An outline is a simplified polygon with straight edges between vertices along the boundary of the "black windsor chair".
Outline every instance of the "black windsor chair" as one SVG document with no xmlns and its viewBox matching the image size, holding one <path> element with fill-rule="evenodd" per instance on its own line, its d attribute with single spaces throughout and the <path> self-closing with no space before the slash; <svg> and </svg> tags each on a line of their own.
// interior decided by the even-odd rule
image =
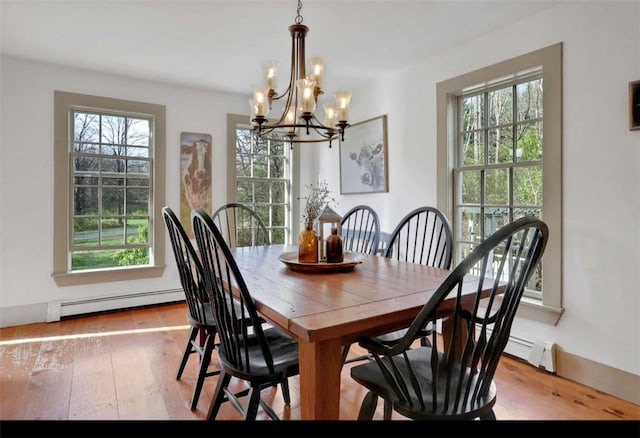
<svg viewBox="0 0 640 438">
<path fill-rule="evenodd" d="M 209 215 L 202 209 L 195 209 L 191 215 L 194 232 L 202 260 L 206 289 L 211 303 L 220 341 L 217 349 L 221 371 L 208 414 L 207 419 L 214 421 L 223 402 L 229 401 L 243 416 L 244 420 L 255 420 L 259 405 L 274 420 L 279 419 L 271 406 L 262 399 L 260 394 L 262 389 L 279 384 L 283 385 L 283 394 L 288 377 L 299 375 L 298 348 L 297 342 L 274 327 L 264 328 L 246 284 L 223 236 Z M 248 400 L 243 407 L 238 394 L 233 394 L 228 387 L 232 377 L 243 380 L 249 384 Z M 239 302 L 239 308 L 229 305 L 230 301 Z M 234 300 L 234 289 L 238 295 Z"/>
<path fill-rule="evenodd" d="M 417 315 L 402 338 L 391 344 L 385 344 L 374 338 L 361 338 L 358 343 L 373 355 L 374 361 L 351 368 L 351 378 L 368 389 L 359 412 L 358 419 L 373 419 L 378 397 L 384 399 L 384 419 L 391 419 L 392 409 L 406 418 L 423 420 L 440 419 L 480 419 L 495 420 L 496 386 L 493 379 L 499 360 L 508 341 L 513 320 L 525 288 L 531 280 L 548 242 L 548 226 L 534 217 L 524 217 L 504 226 L 481 243 L 452 271 Z M 455 305 L 449 317 L 456 328 L 460 322 L 466 329 L 462 331 L 453 330 L 451 341 L 443 352 L 437 351 L 436 333 L 432 330 L 430 346 L 410 347 L 427 322 L 435 322 L 438 306 L 451 294 L 455 295 Z M 463 296 L 462 290 L 473 288 L 471 293 Z M 462 348 L 451 348 L 462 344 Z"/>
</svg>

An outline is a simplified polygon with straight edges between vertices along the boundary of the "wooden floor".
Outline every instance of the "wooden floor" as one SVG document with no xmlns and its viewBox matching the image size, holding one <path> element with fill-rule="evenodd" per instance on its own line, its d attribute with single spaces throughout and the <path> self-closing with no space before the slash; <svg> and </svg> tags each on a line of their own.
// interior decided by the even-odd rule
<svg viewBox="0 0 640 438">
<path fill-rule="evenodd" d="M 0 329 L 0 420 L 155 420 L 160 419 L 203 420 L 210 403 L 217 377 L 207 378 L 197 409 L 192 412 L 189 407 L 196 370 L 195 355 L 191 358 L 181 380 L 176 380 L 175 375 L 187 333 L 184 302 L 66 319 L 60 322 L 34 324 Z M 640 419 L 640 406 L 619 399 L 537 369 L 524 362 L 504 356 L 496 373 L 498 396 L 495 412 L 498 420 L 603 420 Z M 343 371 L 340 410 L 340 419 L 355 419 L 364 393 L 363 388 L 351 380 L 348 364 Z M 285 407 L 280 389 L 264 390 L 263 396 L 284 420 L 300 419 L 298 379 L 293 377 L 290 381 L 291 404 Z M 219 417 L 225 419 L 240 419 L 238 413 L 226 402 Z M 374 419 L 382 419 L 381 402 Z M 268 419 L 261 408 L 258 419 Z M 350 354 L 362 354 L 357 345 Z"/>
</svg>

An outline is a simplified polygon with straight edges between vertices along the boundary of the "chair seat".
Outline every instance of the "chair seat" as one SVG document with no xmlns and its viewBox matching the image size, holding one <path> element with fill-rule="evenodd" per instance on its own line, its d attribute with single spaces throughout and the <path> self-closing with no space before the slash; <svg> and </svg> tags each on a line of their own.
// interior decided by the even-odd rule
<svg viewBox="0 0 640 438">
<path fill-rule="evenodd" d="M 266 378 L 270 379 L 274 376 L 289 376 L 298 374 L 299 368 L 297 342 L 293 339 L 274 327 L 269 327 L 264 330 L 264 334 L 270 350 L 273 360 L 274 373 L 269 372 L 267 365 L 264 361 L 260 343 L 256 337 L 250 335 L 246 344 L 242 344 L 242 349 L 247 348 L 249 361 L 250 376 L 243 371 L 237 369 L 230 364 L 224 362 L 224 355 L 220 356 L 221 363 L 231 374 L 250 380 L 256 380 L 262 378 Z"/>
<path fill-rule="evenodd" d="M 205 309 L 202 320 L 198 320 L 193 318 L 189 310 L 187 310 L 187 319 L 190 325 L 200 329 L 211 330 L 215 331 L 216 327 L 214 319 L 211 311 L 211 307 L 209 303 L 204 303 L 203 306 Z"/>
<path fill-rule="evenodd" d="M 453 401 L 455 397 L 451 395 L 445 404 L 446 384 L 447 379 L 453 375 L 457 378 L 450 379 L 450 394 L 455 394 L 457 388 L 452 385 L 459 385 L 457 377 L 461 372 L 461 368 L 459 364 L 453 367 L 451 372 L 445 372 L 446 367 L 445 363 L 440 363 L 436 388 L 434 392 L 431 365 L 432 347 L 419 347 L 406 351 L 406 354 L 415 374 L 420 390 L 419 396 L 412 388 L 408 388 L 406 400 L 401 400 L 385 378 L 376 362 L 370 362 L 351 368 L 351 377 L 358 382 L 384 399 L 392 402 L 394 410 L 406 417 L 419 420 L 440 419 L 444 416 L 449 419 L 466 419 L 479 417 L 490 411 L 496 400 L 496 387 L 494 381 L 490 384 L 489 389 L 485 395 L 475 399 L 472 406 L 455 406 Z M 393 362 L 404 378 L 405 382 L 412 381 L 403 355 L 393 356 Z M 464 372 L 468 380 L 470 368 L 466 368 Z M 444 356 L 438 351 L 438 360 L 441 362 Z M 437 395 L 435 405 L 433 399 L 433 394 Z M 386 365 L 389 358 L 383 358 Z"/>
</svg>

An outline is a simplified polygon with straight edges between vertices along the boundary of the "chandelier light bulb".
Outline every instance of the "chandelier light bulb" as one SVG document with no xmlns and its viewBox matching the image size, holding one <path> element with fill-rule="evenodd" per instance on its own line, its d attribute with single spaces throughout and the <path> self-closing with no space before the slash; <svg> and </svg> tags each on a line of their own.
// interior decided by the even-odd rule
<svg viewBox="0 0 640 438">
<path fill-rule="evenodd" d="M 335 92 L 335 97 L 337 105 L 337 110 L 338 112 L 337 117 L 338 121 L 349 121 L 349 110 L 351 95 L 351 93 L 343 91 Z"/>
<path fill-rule="evenodd" d="M 310 66 L 311 74 L 309 75 L 309 79 L 314 80 L 317 88 L 322 88 L 323 82 L 323 74 L 325 63 L 322 58 L 315 57 L 310 59 Z"/>
</svg>

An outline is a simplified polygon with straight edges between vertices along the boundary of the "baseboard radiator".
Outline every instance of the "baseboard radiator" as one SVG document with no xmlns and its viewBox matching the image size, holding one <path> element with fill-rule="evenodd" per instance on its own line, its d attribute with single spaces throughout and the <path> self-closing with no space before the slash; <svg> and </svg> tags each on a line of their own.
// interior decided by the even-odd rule
<svg viewBox="0 0 640 438">
<path fill-rule="evenodd" d="M 505 348 L 504 353 L 526 360 L 532 365 L 538 368 L 542 368 L 546 371 L 552 373 L 556 373 L 556 346 L 553 342 L 541 340 L 532 341 L 515 336 L 510 335 L 509 340 Z"/>
<path fill-rule="evenodd" d="M 557 353 L 556 346 L 553 342 L 541 340 L 537 340 L 533 341 L 516 336 L 510 335 L 509 339 L 503 353 L 525 360 L 537 368 L 542 368 L 546 371 L 552 373 L 556 373 L 557 369 L 556 357 Z M 442 333 L 442 320 L 436 321 L 436 329 L 438 333 Z M 491 335 L 491 330 L 488 330 L 487 336 Z M 480 331 L 477 328 L 476 334 Z"/>
<path fill-rule="evenodd" d="M 142 292 L 74 300 L 49 302 L 47 310 L 47 322 L 59 321 L 63 317 L 113 310 L 156 304 L 175 302 L 184 300 L 184 293 L 181 288 L 165 290 Z"/>
</svg>

